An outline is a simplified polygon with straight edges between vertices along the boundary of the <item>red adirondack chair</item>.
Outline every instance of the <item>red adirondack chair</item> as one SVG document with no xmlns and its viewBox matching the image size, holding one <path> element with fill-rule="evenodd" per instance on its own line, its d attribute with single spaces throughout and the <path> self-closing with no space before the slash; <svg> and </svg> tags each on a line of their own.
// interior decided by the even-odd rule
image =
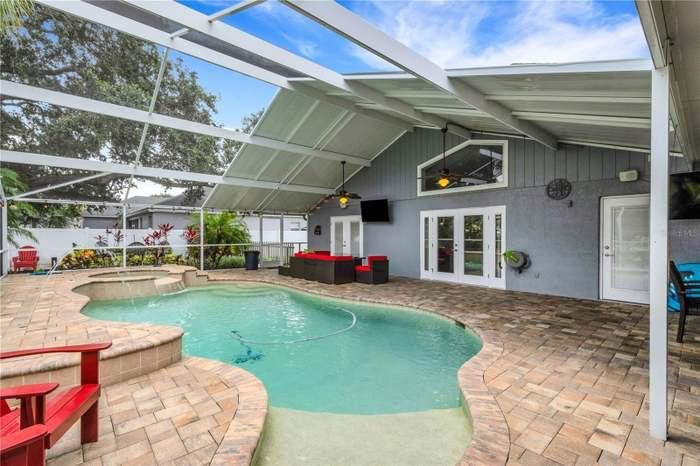
<svg viewBox="0 0 700 466">
<path fill-rule="evenodd" d="M 21 270 L 24 268 L 31 268 L 34 272 L 37 267 L 39 259 L 38 252 L 35 247 L 28 245 L 23 245 L 18 250 L 18 255 L 12 258 L 12 263 L 13 271 L 16 272 Z"/>
<path fill-rule="evenodd" d="M 0 453 L 2 466 L 19 466 L 43 464 L 44 458 L 44 449 L 52 448 L 67 430 L 79 419 L 81 420 L 81 443 L 89 443 L 98 441 L 98 402 L 101 390 L 99 379 L 99 352 L 111 347 L 111 342 L 60 347 L 31 349 L 0 353 L 0 360 L 25 356 L 62 352 L 81 353 L 81 378 L 80 385 L 68 389 L 47 400 L 47 395 L 58 387 L 57 383 L 34 384 L 0 389 Z M 20 408 L 11 409 L 5 399 L 20 399 Z"/>
</svg>

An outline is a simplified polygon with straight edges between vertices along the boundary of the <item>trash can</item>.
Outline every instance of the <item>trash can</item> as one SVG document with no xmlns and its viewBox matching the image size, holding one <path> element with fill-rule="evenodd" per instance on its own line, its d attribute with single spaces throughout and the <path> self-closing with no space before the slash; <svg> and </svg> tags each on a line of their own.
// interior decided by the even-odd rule
<svg viewBox="0 0 700 466">
<path fill-rule="evenodd" d="M 257 270 L 259 266 L 259 257 L 260 251 L 253 250 L 249 250 L 244 252 L 245 262 L 245 270 Z"/>
</svg>

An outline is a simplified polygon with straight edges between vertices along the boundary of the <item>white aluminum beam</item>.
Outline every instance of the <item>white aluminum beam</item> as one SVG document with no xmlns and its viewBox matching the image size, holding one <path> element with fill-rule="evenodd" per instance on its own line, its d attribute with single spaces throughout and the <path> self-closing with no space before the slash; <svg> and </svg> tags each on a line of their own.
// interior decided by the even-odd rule
<svg viewBox="0 0 700 466">
<path fill-rule="evenodd" d="M 197 31 L 253 53 L 341 90 L 378 104 L 413 120 L 421 121 L 440 128 L 445 127 L 447 121 L 434 115 L 428 115 L 416 110 L 409 104 L 400 100 L 387 97 L 379 91 L 359 82 L 348 82 L 343 75 L 235 28 L 222 22 L 212 22 L 204 15 L 188 7 L 172 1 L 124 0 L 144 10 L 176 22 L 192 30 Z M 466 138 L 470 137 L 468 131 L 453 125 L 450 131 Z M 296 86 L 307 86 L 297 82 Z"/>
<path fill-rule="evenodd" d="M 650 240 L 649 263 L 649 290 L 650 294 L 649 329 L 649 430 L 652 436 L 666 441 L 667 435 L 667 361 L 668 357 L 667 336 L 668 249 L 669 151 L 670 87 L 668 66 L 652 71 L 652 107 L 650 185 L 650 215 L 649 236 Z"/>
<path fill-rule="evenodd" d="M 524 120 L 547 121 L 551 122 L 581 124 L 604 126 L 632 128 L 650 128 L 651 122 L 650 118 L 613 116 L 591 115 L 561 113 L 514 111 L 513 115 Z"/>
<path fill-rule="evenodd" d="M 220 20 L 225 17 L 238 13 L 255 6 L 264 2 L 266 0 L 244 0 L 216 13 L 212 14 L 207 17 L 210 22 Z"/>
<path fill-rule="evenodd" d="M 2 94 L 24 99 L 43 102 L 74 109 L 165 127 L 197 134 L 210 136 L 233 140 L 248 144 L 285 152 L 289 152 L 337 161 L 346 161 L 364 166 L 370 166 L 370 162 L 366 159 L 345 154 L 315 149 L 305 146 L 297 145 L 259 136 L 252 135 L 239 131 L 208 125 L 132 108 L 58 92 L 3 80 L 0 80 Z"/>
<path fill-rule="evenodd" d="M 103 177 L 110 173 L 104 172 L 94 174 L 87 176 L 67 181 L 53 185 L 49 185 L 44 187 L 29 191 L 13 196 L 7 199 L 14 200 L 18 200 L 26 197 L 56 189 L 69 186 L 98 178 Z"/>
<path fill-rule="evenodd" d="M 283 76 L 251 64 L 154 28 L 85 2 L 74 0 L 57 1 L 43 0 L 35 0 L 43 5 L 92 22 L 103 25 L 146 41 L 157 44 L 213 64 L 279 87 L 300 93 L 335 106 L 343 108 L 386 123 L 392 124 L 403 129 L 410 129 L 411 124 L 405 120 L 378 112 L 360 108 L 346 99 L 326 95 L 319 90 L 305 84 L 292 82 Z"/>
<path fill-rule="evenodd" d="M 547 102 L 557 102 L 598 103 L 603 103 L 607 104 L 611 103 L 634 104 L 650 104 L 652 99 L 648 96 L 631 95 L 627 96 L 614 93 L 614 95 L 606 95 L 601 93 L 586 95 L 577 92 L 577 95 L 567 95 L 563 94 L 559 95 L 555 94 L 541 95 L 531 93 L 500 95 L 496 94 L 492 95 L 486 95 L 486 100 L 507 101 Z"/>
<path fill-rule="evenodd" d="M 453 78 L 501 76 L 509 76 L 547 74 L 607 73 L 613 72 L 650 71 L 654 68 L 650 59 L 622 59 L 620 60 L 611 60 L 540 64 L 495 66 L 468 68 L 452 69 L 445 71 L 448 77 Z M 409 72 L 405 73 L 397 72 L 373 72 L 353 74 L 347 78 L 352 80 L 411 79 L 416 77 Z"/>
<path fill-rule="evenodd" d="M 335 31 L 369 51 L 402 69 L 424 80 L 433 86 L 447 93 L 487 114 L 501 123 L 555 150 L 558 143 L 554 137 L 534 124 L 514 118 L 509 109 L 494 101 L 487 101 L 484 94 L 459 79 L 451 79 L 444 70 L 416 52 L 376 28 L 344 7 L 332 1 L 282 0 L 290 7 L 313 20 Z"/>
<path fill-rule="evenodd" d="M 113 163 L 94 160 L 88 160 L 5 150 L 0 150 L 0 156 L 4 162 L 92 171 L 97 171 L 125 175 L 135 174 L 135 176 L 149 178 L 167 178 L 206 184 L 219 184 L 242 187 L 309 193 L 322 195 L 333 194 L 332 190 L 320 187 L 285 184 L 279 184 L 274 182 L 258 181 L 250 179 L 173 170 L 140 166 L 135 168 L 131 165 Z"/>
</svg>

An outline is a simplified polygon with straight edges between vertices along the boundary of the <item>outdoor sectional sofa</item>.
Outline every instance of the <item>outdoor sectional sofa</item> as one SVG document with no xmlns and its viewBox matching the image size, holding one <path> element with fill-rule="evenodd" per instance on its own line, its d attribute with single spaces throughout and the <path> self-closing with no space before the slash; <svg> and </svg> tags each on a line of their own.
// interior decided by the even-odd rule
<svg viewBox="0 0 700 466">
<path fill-rule="evenodd" d="M 355 261 L 352 256 L 331 256 L 329 251 L 319 251 L 312 253 L 296 253 L 290 260 L 290 267 L 289 274 L 293 277 L 330 284 L 339 284 L 354 282 L 354 271 Z"/>
</svg>

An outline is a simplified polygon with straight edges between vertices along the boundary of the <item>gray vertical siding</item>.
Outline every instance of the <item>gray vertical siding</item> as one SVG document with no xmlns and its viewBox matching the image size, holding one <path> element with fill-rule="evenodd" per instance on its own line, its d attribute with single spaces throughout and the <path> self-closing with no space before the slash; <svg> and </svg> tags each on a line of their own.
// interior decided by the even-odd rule
<svg viewBox="0 0 700 466">
<path fill-rule="evenodd" d="M 604 196 L 647 193 L 649 189 L 647 155 L 641 153 L 564 144 L 557 152 L 535 142 L 517 138 L 509 138 L 509 184 L 507 188 L 423 197 L 416 196 L 416 166 L 442 152 L 439 131 L 417 129 L 412 133 L 407 133 L 375 160 L 370 168 L 363 169 L 347 183 L 349 190 L 360 193 L 364 199 L 387 198 L 390 202 L 391 223 L 364 224 L 364 254 L 385 254 L 390 256 L 392 275 L 419 277 L 420 232 L 419 215 L 420 210 L 506 205 L 506 248 L 526 250 L 533 259 L 532 267 L 521 275 L 508 271 L 505 285 L 510 289 L 584 298 L 598 298 L 599 236 L 600 198 Z M 328 202 L 309 218 L 309 248 L 329 249 L 329 216 L 359 214 L 359 202 L 355 202 L 347 209 L 341 210 L 332 202 Z M 551 201 L 545 194 L 544 186 L 555 177 L 567 178 L 573 185 L 572 195 L 566 201 Z M 623 184 L 617 180 L 618 171 L 639 169 L 640 181 Z M 460 143 L 461 139 L 448 134 L 448 148 Z M 316 237 L 313 233 L 315 225 L 321 225 L 322 234 Z"/>
</svg>

